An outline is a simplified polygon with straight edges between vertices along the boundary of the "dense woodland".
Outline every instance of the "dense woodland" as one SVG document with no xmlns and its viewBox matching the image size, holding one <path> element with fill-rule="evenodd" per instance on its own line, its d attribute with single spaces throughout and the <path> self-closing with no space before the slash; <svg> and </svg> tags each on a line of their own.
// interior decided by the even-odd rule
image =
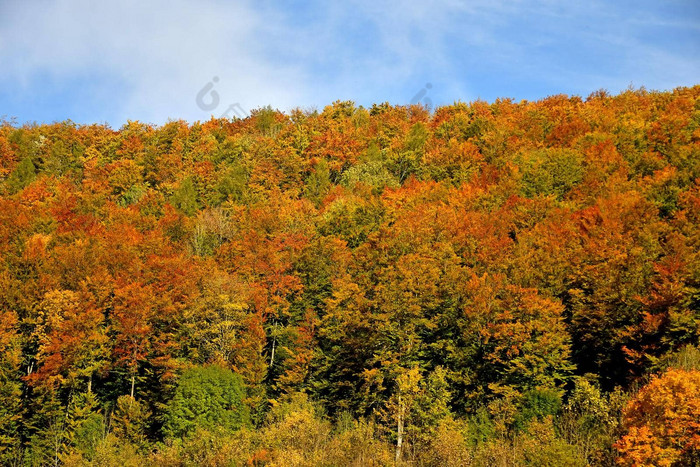
<svg viewBox="0 0 700 467">
<path fill-rule="evenodd" d="M 172 121 L 160 127 L 133 121 L 116 130 L 104 125 L 0 123 L 0 463 L 7 465 L 358 465 L 658 465 L 700 466 L 700 86 L 665 92 L 630 90 L 614 96 L 601 90 L 585 98 L 558 95 L 539 100 L 460 103 L 430 111 L 420 106 L 373 105 L 370 109 L 339 101 L 323 109 L 283 113 L 264 107 L 244 120 Z"/>
</svg>

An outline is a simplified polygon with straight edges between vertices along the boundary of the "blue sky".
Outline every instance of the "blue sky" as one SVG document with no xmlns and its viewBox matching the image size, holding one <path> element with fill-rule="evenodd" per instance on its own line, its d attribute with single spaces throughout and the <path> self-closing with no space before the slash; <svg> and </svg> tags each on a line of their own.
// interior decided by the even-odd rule
<svg viewBox="0 0 700 467">
<path fill-rule="evenodd" d="M 232 103 L 246 111 L 268 105 L 284 110 L 321 108 L 336 100 L 352 100 L 367 107 L 376 102 L 407 104 L 420 92 L 434 105 L 501 97 L 530 100 L 561 93 L 585 96 L 601 88 L 615 93 L 631 86 L 663 90 L 700 83 L 700 3 L 696 0 L 575 2 L 498 0 L 412 2 L 360 1 L 327 2 L 265 1 L 252 2 L 159 0 L 98 2 L 85 0 L 0 0 L 0 116 L 20 122 L 49 122 L 70 119 L 79 123 L 108 123 L 116 129 L 129 119 L 160 124 L 170 119 L 203 120 L 223 114 Z M 209 110 L 197 104 L 197 93 L 210 83 L 201 100 Z"/>
</svg>

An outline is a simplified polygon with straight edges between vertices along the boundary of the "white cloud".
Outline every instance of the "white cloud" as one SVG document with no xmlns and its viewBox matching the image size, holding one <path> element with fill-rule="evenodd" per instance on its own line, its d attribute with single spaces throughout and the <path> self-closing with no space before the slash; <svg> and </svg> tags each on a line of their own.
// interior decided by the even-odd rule
<svg viewBox="0 0 700 467">
<path fill-rule="evenodd" d="M 297 106 L 321 106 L 337 99 L 352 99 L 362 102 L 390 100 L 405 104 L 425 83 L 424 74 L 446 78 L 443 87 L 450 87 L 455 98 L 464 97 L 463 86 L 452 71 L 448 51 L 443 42 L 451 12 L 457 8 L 448 2 L 405 4 L 399 9 L 387 2 L 358 1 L 345 4 L 316 4 L 310 21 L 300 24 L 293 10 L 279 10 L 260 3 L 174 0 L 99 2 L 84 0 L 53 0 L 0 6 L 0 45 L 0 77 L 24 85 L 29 93 L 39 75 L 66 82 L 88 79 L 97 82 L 97 92 L 114 94 L 100 99 L 110 105 L 115 124 L 136 118 L 161 123 L 167 118 L 206 119 L 209 114 L 195 105 L 195 94 L 216 75 L 220 79 L 213 88 L 221 98 L 221 105 L 211 112 L 217 115 L 236 102 L 249 109 L 269 104 L 284 110 Z M 367 43 L 362 43 L 363 27 L 369 27 Z M 358 31 L 347 30 L 353 21 Z"/>
<path fill-rule="evenodd" d="M 259 49 L 265 19 L 248 5 L 219 2 L 153 1 L 94 2 L 86 0 L 59 0 L 40 3 L 22 3 L 1 7 L 0 37 L 5 45 L 0 50 L 0 76 L 26 84 L 39 73 L 59 80 L 94 76 L 118 83 L 125 95 L 114 95 L 114 113 L 121 122 L 134 116 L 149 121 L 161 122 L 170 117 L 201 119 L 209 116 L 195 105 L 195 95 L 214 75 L 220 78 L 214 89 L 220 94 L 221 106 L 211 112 L 223 112 L 228 105 L 237 102 L 247 108 L 273 102 L 282 107 L 292 106 L 304 93 L 300 70 L 292 66 L 284 67 L 267 62 Z"/>
<path fill-rule="evenodd" d="M 521 93 L 562 92 L 578 93 L 605 87 L 614 91 L 630 84 L 661 88 L 685 84 L 699 73 L 698 59 L 646 35 L 644 9 L 634 15 L 608 1 L 595 0 L 584 5 L 546 0 L 443 0 L 395 3 L 384 0 L 354 0 L 278 6 L 266 1 L 170 0 L 97 2 L 85 0 L 38 0 L 12 3 L 0 0 L 0 87 L 9 83 L 29 100 L 47 79 L 68 85 L 66 92 L 73 93 L 77 82 L 90 84 L 84 95 L 94 96 L 108 108 L 111 124 L 119 125 L 129 118 L 161 123 L 168 118 L 207 119 L 210 113 L 197 108 L 195 94 L 215 76 L 220 78 L 214 88 L 222 101 L 211 113 L 219 115 L 235 102 L 248 109 L 270 104 L 285 111 L 293 107 L 319 107 L 338 99 L 351 99 L 364 104 L 385 101 L 405 103 L 428 82 L 434 83 L 430 96 L 436 104 L 491 96 L 497 87 L 499 96 L 528 97 Z M 692 19 L 655 15 L 651 25 L 694 29 Z M 54 101 L 56 119 L 66 118 L 64 107 Z"/>
</svg>

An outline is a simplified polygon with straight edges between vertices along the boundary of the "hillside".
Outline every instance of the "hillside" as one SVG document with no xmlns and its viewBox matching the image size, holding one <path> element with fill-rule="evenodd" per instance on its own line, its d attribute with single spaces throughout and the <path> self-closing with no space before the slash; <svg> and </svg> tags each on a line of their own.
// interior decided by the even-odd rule
<svg viewBox="0 0 700 467">
<path fill-rule="evenodd" d="M 192 465 L 431 465 L 610 465 L 615 464 L 692 465 L 700 456 L 700 86 L 665 92 L 630 90 L 614 96 L 601 91 L 586 98 L 553 96 L 535 102 L 504 100 L 455 104 L 434 110 L 384 104 L 366 108 L 339 101 L 320 111 L 279 112 L 263 107 L 244 120 L 173 121 L 160 127 L 133 121 L 116 130 L 104 125 L 1 123 L 0 138 L 0 463 L 36 465 Z"/>
</svg>

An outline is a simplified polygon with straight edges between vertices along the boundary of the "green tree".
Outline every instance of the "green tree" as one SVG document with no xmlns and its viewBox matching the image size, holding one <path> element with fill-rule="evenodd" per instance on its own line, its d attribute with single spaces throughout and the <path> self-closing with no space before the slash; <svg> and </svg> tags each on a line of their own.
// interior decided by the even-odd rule
<svg viewBox="0 0 700 467">
<path fill-rule="evenodd" d="M 22 388 L 20 382 L 21 347 L 17 330 L 17 319 L 14 313 L 10 312 L 0 313 L 0 463 L 6 461 L 19 446 L 19 433 L 22 408 L 21 403 Z"/>
<path fill-rule="evenodd" d="M 24 157 L 15 168 L 15 170 L 11 173 L 6 182 L 7 186 L 12 194 L 18 192 L 30 184 L 36 178 L 36 168 L 30 157 Z"/>
<path fill-rule="evenodd" d="M 323 198 L 331 188 L 330 171 L 325 160 L 320 160 L 315 166 L 314 170 L 307 178 L 304 190 L 305 196 L 318 206 L 320 205 Z"/>
<path fill-rule="evenodd" d="M 224 202 L 230 200 L 236 203 L 242 203 L 246 197 L 248 174 L 244 166 L 237 162 L 234 162 L 222 172 L 216 189 L 218 193 L 218 202 Z"/>
<path fill-rule="evenodd" d="M 552 195 L 559 199 L 563 198 L 568 192 L 572 188 L 582 180 L 583 176 L 582 156 L 577 151 L 556 148 L 536 151 L 524 154 L 521 159 L 522 178 L 521 183 L 523 194 L 528 197 L 533 197 L 537 195 Z"/>
<path fill-rule="evenodd" d="M 171 199 L 174 206 L 187 216 L 192 216 L 199 208 L 197 192 L 191 177 L 187 177 L 182 180 L 178 189 L 173 194 Z"/>
<path fill-rule="evenodd" d="M 104 417 L 100 412 L 98 406 L 98 401 L 93 393 L 77 394 L 69 406 L 67 421 L 69 445 L 65 447 L 65 452 L 69 452 L 74 449 L 80 453 L 88 459 L 92 459 L 96 452 L 96 448 L 104 438 L 106 434 L 106 428 Z"/>
<path fill-rule="evenodd" d="M 241 378 L 230 370 L 219 366 L 213 365 L 204 367 L 195 367 L 184 372 L 180 379 L 173 398 L 167 406 L 163 431 L 168 438 L 182 438 L 194 432 L 197 428 L 212 429 L 220 428 L 232 431 L 236 430 L 249 423 L 249 413 L 243 402 L 245 394 L 245 389 Z"/>
</svg>

